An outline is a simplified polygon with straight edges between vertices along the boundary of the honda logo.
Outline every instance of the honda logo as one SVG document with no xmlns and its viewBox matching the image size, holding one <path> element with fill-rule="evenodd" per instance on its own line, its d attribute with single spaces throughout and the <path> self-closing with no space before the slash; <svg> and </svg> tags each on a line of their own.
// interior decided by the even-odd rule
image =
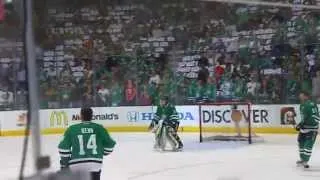
<svg viewBox="0 0 320 180">
<path fill-rule="evenodd" d="M 139 114 L 140 113 L 133 111 L 127 113 L 127 118 L 129 122 L 137 122 L 139 119 Z"/>
</svg>

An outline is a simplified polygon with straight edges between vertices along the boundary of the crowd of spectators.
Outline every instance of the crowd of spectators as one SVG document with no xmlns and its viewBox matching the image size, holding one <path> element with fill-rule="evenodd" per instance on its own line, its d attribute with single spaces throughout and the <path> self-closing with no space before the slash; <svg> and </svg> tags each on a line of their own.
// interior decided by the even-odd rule
<svg viewBox="0 0 320 180">
<path fill-rule="evenodd" d="M 207 101 L 242 101 L 249 100 L 255 103 L 297 103 L 299 89 L 308 90 L 320 102 L 319 40 L 320 36 L 320 15 L 317 11 L 304 9 L 255 6 L 186 0 L 164 0 L 160 1 L 144 0 L 114 0 L 85 2 L 87 1 L 62 1 L 46 1 L 45 7 L 35 13 L 36 25 L 37 54 L 39 70 L 40 98 L 42 108 L 63 108 L 76 107 L 86 103 L 95 106 L 123 106 L 156 104 L 161 95 L 168 95 L 175 104 L 192 104 Z M 18 107 L 25 103 L 26 88 L 25 63 L 17 59 L 19 50 L 9 51 L 10 55 L 1 52 L 0 67 L 0 104 L 14 104 Z M 295 0 L 289 2 L 317 5 L 318 1 L 304 0 Z M 14 47 L 21 48 L 21 43 L 16 43 Z"/>
</svg>

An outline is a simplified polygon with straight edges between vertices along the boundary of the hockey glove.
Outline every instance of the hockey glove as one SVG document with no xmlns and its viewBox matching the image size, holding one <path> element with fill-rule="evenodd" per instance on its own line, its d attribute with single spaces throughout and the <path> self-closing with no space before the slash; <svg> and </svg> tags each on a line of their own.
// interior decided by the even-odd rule
<svg viewBox="0 0 320 180">
<path fill-rule="evenodd" d="M 66 165 L 66 163 L 64 161 L 60 160 L 60 170 L 64 170 L 68 169 L 68 165 Z"/>
<path fill-rule="evenodd" d="M 67 170 L 68 168 L 68 166 L 60 166 L 60 170 Z"/>
<path fill-rule="evenodd" d="M 300 131 L 302 127 L 302 124 L 300 123 L 295 126 L 296 131 Z"/>
<path fill-rule="evenodd" d="M 172 121 L 166 121 L 166 125 L 167 125 L 176 130 L 177 130 L 179 126 L 179 122 L 174 120 L 170 120 Z"/>
<path fill-rule="evenodd" d="M 151 123 L 148 128 L 149 131 L 151 131 L 158 125 L 158 121 L 154 119 L 151 121 Z"/>
<path fill-rule="evenodd" d="M 71 157 L 61 157 L 60 162 L 60 166 L 61 170 L 64 169 L 68 169 L 69 163 L 69 162 L 71 159 Z"/>
</svg>

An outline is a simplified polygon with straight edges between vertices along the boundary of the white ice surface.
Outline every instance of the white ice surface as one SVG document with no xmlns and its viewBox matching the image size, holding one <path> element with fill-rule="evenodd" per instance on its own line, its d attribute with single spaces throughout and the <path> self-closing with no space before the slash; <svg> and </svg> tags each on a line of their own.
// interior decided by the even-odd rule
<svg viewBox="0 0 320 180">
<path fill-rule="evenodd" d="M 102 176 L 102 180 L 205 180 L 320 180 L 320 147 L 318 141 L 316 145 L 310 163 L 311 169 L 307 171 L 296 167 L 295 162 L 298 157 L 296 143 L 296 135 L 263 135 L 265 142 L 249 145 L 243 143 L 225 142 L 211 142 L 198 144 L 198 134 L 181 134 L 182 138 L 185 144 L 185 150 L 182 152 L 173 152 L 159 153 L 152 150 L 153 142 L 153 138 L 151 134 L 143 133 L 133 133 L 127 134 L 111 133 L 118 143 L 113 154 L 105 158 Z M 0 137 L 0 148 L 1 146 L 0 180 L 17 179 L 21 158 L 23 137 Z M 57 171 L 59 168 L 59 156 L 57 152 L 57 144 L 61 136 L 54 135 L 42 137 L 44 155 L 50 155 L 52 161 L 52 165 L 49 171 Z M 31 149 L 29 149 L 25 174 L 30 175 L 33 170 L 32 153 Z"/>
</svg>

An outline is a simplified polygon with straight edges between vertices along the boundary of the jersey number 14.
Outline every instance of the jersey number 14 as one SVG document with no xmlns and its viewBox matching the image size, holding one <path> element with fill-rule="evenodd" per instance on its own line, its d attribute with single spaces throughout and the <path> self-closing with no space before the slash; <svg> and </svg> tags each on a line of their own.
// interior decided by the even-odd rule
<svg viewBox="0 0 320 180">
<path fill-rule="evenodd" d="M 97 135 L 94 134 L 90 135 L 88 140 L 89 141 L 85 142 L 84 141 L 83 135 L 78 135 L 79 145 L 80 146 L 79 149 L 79 155 L 86 155 L 85 147 L 85 145 L 87 150 L 91 150 L 93 155 L 96 155 L 97 153 L 97 151 L 96 136 Z"/>
</svg>

